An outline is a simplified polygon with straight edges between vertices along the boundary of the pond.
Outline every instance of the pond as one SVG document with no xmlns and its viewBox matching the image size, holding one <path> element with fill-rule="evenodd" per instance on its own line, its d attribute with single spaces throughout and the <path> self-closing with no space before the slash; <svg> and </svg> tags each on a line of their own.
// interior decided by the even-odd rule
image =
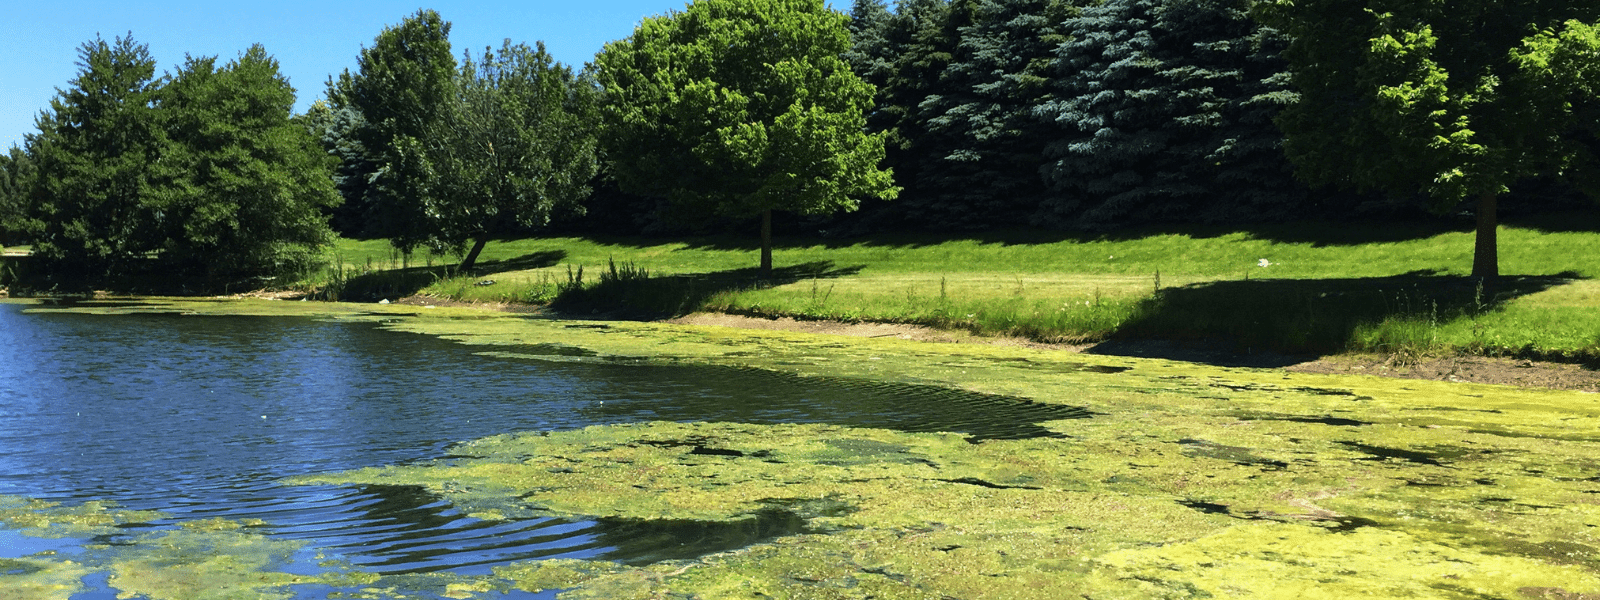
<svg viewBox="0 0 1600 600">
<path fill-rule="evenodd" d="M 539 558 L 596 558 L 639 564 L 662 558 L 688 558 L 795 531 L 801 521 L 779 515 L 732 535 L 687 523 L 619 523 L 552 518 L 489 522 L 469 517 L 438 496 L 407 486 L 284 486 L 284 477 L 439 459 L 453 443 L 506 432 L 568 430 L 592 425 L 650 421 L 776 423 L 825 423 L 901 430 L 962 432 L 978 439 L 1017 439 L 1053 435 L 1036 423 L 1088 416 L 1082 409 L 929 386 L 785 375 L 755 369 L 484 356 L 471 347 L 429 336 L 383 330 L 378 325 L 282 317 L 75 314 L 0 303 L 0 494 L 74 504 L 108 500 L 128 509 L 160 511 L 169 517 L 128 529 L 127 535 L 201 519 L 260 520 L 271 537 L 308 542 L 302 569 L 315 570 L 311 555 L 339 558 L 359 570 L 381 573 L 487 573 L 492 566 Z M 0 529 L 0 559 L 16 558 L 46 549 L 70 550 L 85 540 L 38 540 Z M 94 543 L 115 545 L 117 536 L 100 536 Z"/>
</svg>

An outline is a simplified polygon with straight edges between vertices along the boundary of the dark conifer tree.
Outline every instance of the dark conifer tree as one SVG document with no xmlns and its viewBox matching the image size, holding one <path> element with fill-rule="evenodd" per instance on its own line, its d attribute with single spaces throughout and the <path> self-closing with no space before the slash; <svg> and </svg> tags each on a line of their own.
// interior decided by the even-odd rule
<svg viewBox="0 0 1600 600">
<path fill-rule="evenodd" d="M 1282 138 L 1270 118 L 1294 97 L 1287 89 L 1286 65 L 1277 55 L 1285 43 L 1279 33 L 1257 26 L 1234 0 L 1109 0 L 1064 23 L 1073 39 L 1059 48 L 1057 99 L 1040 105 L 1038 115 L 1060 126 L 1058 139 L 1046 148 L 1045 179 L 1054 193 L 1040 208 L 1036 220 L 1053 226 L 1094 227 L 1143 222 L 1224 221 L 1280 217 L 1295 209 L 1302 188 L 1294 183 L 1280 149 Z"/>
<path fill-rule="evenodd" d="M 868 131 L 886 133 L 886 157 L 883 164 L 892 170 L 896 184 L 905 188 L 896 202 L 881 204 L 866 201 L 863 205 L 869 219 L 892 225 L 901 221 L 922 222 L 918 216 L 923 210 L 922 190 L 917 188 L 920 172 L 940 150 L 928 127 L 930 118 L 923 105 L 944 93 L 943 75 L 952 59 L 959 40 L 959 32 L 950 27 L 950 0 L 899 0 L 894 13 L 873 30 L 866 27 L 870 20 L 861 21 L 856 27 L 862 31 L 882 31 L 864 39 L 865 33 L 855 33 L 854 40 L 865 40 L 852 46 L 852 65 L 866 81 L 876 86 L 875 107 L 868 114 Z M 870 6 L 861 11 L 870 15 Z"/>
<path fill-rule="evenodd" d="M 328 210 L 332 229 L 342 235 L 356 237 L 363 236 L 366 220 L 366 200 L 371 177 L 381 165 L 381 158 L 367 148 L 357 136 L 357 132 L 366 124 L 361 112 L 350 106 L 335 108 L 324 100 L 318 100 L 309 109 L 301 120 L 333 162 L 333 180 L 336 190 L 345 201 Z"/>
<path fill-rule="evenodd" d="M 942 76 L 943 94 L 927 99 L 922 106 L 932 142 L 917 175 L 924 221 L 941 228 L 978 228 L 1021 224 L 1036 209 L 1044 188 L 1039 172 L 1049 135 L 1032 114 L 1034 107 L 1051 99 L 1050 68 L 1056 47 L 1066 40 L 1059 25 L 1077 9 L 1063 0 L 961 0 L 952 6 L 950 22 L 960 33 L 955 55 Z"/>
<path fill-rule="evenodd" d="M 57 283 L 96 281 L 118 272 L 125 272 L 159 239 L 156 213 L 150 209 L 153 165 L 158 165 L 167 142 L 155 113 L 155 62 L 145 45 L 134 42 L 130 34 L 110 42 L 98 38 L 80 46 L 80 72 L 51 102 L 50 109 L 38 116 L 34 150 L 39 174 L 31 192 L 32 218 L 40 225 L 32 246 L 42 272 L 49 272 Z"/>
<path fill-rule="evenodd" d="M 851 47 L 843 56 L 854 72 L 865 81 L 881 88 L 893 70 L 893 57 L 890 53 L 887 36 L 889 27 L 894 17 L 883 0 L 854 0 L 848 25 L 851 38 Z"/>
</svg>

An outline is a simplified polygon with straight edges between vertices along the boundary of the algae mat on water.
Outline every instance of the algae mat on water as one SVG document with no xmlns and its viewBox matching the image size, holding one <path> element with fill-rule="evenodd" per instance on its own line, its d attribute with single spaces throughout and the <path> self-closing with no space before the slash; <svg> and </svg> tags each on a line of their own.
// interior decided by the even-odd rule
<svg viewBox="0 0 1600 600">
<path fill-rule="evenodd" d="M 446 309 L 297 307 L 298 303 L 243 303 L 238 311 L 380 321 L 393 330 L 448 337 L 490 353 L 546 360 L 735 365 L 794 374 L 932 384 L 1087 408 L 1093 417 L 1045 423 L 1058 437 L 972 442 L 963 436 L 809 424 L 647 423 L 504 435 L 460 444 L 445 461 L 301 478 L 290 483 L 374 483 L 423 485 L 483 520 L 554 514 L 607 519 L 748 522 L 779 512 L 803 520 L 803 530 L 732 552 L 639 566 L 572 560 L 517 563 L 450 584 L 458 597 L 496 589 L 564 589 L 561 598 L 744 597 L 835 598 L 1170 598 L 1230 597 L 1583 598 L 1600 596 L 1600 476 L 1600 397 L 1590 394 L 1359 377 L 1325 377 L 979 345 L 948 345 L 638 323 L 575 322 Z M 32 556 L 0 578 L 58 576 L 78 567 Z M 101 308 L 103 312 L 228 312 L 228 306 L 173 303 Z"/>
</svg>

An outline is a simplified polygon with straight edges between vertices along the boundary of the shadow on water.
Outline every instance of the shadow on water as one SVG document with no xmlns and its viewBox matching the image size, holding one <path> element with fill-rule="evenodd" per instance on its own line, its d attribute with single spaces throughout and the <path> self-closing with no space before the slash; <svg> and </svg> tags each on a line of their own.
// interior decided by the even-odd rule
<svg viewBox="0 0 1600 600">
<path fill-rule="evenodd" d="M 675 378 L 670 371 L 718 380 L 722 393 L 715 395 L 678 395 L 672 403 L 653 398 L 619 398 L 583 408 L 597 420 L 617 422 L 650 420 L 695 421 L 716 414 L 716 420 L 769 424 L 819 422 L 858 427 L 890 429 L 914 433 L 947 432 L 964 433 L 971 444 L 992 439 L 1021 439 L 1063 436 L 1039 424 L 1050 421 L 1089 418 L 1093 415 L 1083 407 L 1035 402 L 1027 399 L 928 385 L 822 376 L 805 377 L 754 368 L 734 367 L 631 366 L 644 377 Z"/>
<path fill-rule="evenodd" d="M 646 520 L 602 518 L 589 530 L 606 549 L 598 557 L 633 565 L 642 565 L 668 560 L 694 559 L 709 554 L 737 549 L 781 537 L 810 531 L 806 519 L 791 511 L 779 508 L 767 508 L 751 514 L 746 518 L 723 522 L 665 519 Z"/>
<path fill-rule="evenodd" d="M 1113 339 L 1087 350 L 1099 354 L 1164 358 L 1228 366 L 1279 367 L 1300 362 L 1313 356 L 1348 350 L 1359 331 L 1390 320 L 1405 320 L 1428 326 L 1488 313 L 1506 302 L 1568 283 L 1576 273 L 1545 277 L 1502 277 L 1496 289 L 1484 289 L 1476 278 L 1436 276 L 1433 272 L 1419 271 L 1395 277 L 1338 279 L 1219 281 L 1166 289 L 1139 304 L 1133 317 L 1117 331 Z M 1394 351 L 1409 340 L 1377 339 L 1375 350 Z"/>
<path fill-rule="evenodd" d="M 480 570 L 482 566 L 537 559 L 572 558 L 611 560 L 633 565 L 694 558 L 713 553 L 737 549 L 774 538 L 809 531 L 806 519 L 789 508 L 775 505 L 731 521 L 602 518 L 590 520 L 550 517 L 493 521 L 469 517 L 432 492 L 418 486 L 360 485 L 350 503 L 351 516 L 334 529 L 280 528 L 279 535 L 292 538 L 316 536 L 330 551 L 351 553 L 347 557 L 356 566 L 381 574 L 390 574 Z"/>
</svg>

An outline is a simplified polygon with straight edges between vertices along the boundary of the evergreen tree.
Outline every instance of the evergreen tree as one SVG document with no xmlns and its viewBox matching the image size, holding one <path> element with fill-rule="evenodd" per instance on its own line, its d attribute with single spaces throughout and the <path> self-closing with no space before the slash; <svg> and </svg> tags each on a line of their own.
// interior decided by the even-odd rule
<svg viewBox="0 0 1600 600">
<path fill-rule="evenodd" d="M 892 70 L 893 64 L 886 36 L 893 16 L 883 0 L 854 0 L 848 25 L 851 41 L 851 48 L 843 55 L 855 73 L 865 81 L 881 88 Z"/>
<path fill-rule="evenodd" d="M 885 31 L 885 51 L 892 59 L 893 67 L 877 88 L 877 107 L 869 124 L 871 131 L 886 133 L 886 164 L 894 172 L 897 182 L 906 188 L 904 198 L 910 202 L 898 208 L 900 214 L 914 213 L 925 190 L 918 187 L 923 169 L 944 155 L 928 128 L 931 117 L 923 107 L 931 99 L 936 100 L 945 92 L 943 75 L 954 56 L 960 33 L 951 26 L 951 4 L 946 0 L 901 0 Z"/>
<path fill-rule="evenodd" d="M 93 282 L 131 270 L 160 237 L 156 211 L 151 210 L 152 165 L 159 165 L 167 142 L 155 112 L 154 62 L 145 45 L 133 42 L 130 34 L 108 42 L 98 38 L 79 47 L 80 73 L 50 102 L 50 109 L 38 117 L 34 150 L 38 172 L 31 194 L 32 218 L 40 225 L 32 247 L 40 268 L 58 283 Z"/>
<path fill-rule="evenodd" d="M 328 98 L 336 115 L 348 124 L 349 140 L 334 143 L 353 157 L 342 165 L 340 190 L 348 206 L 346 212 L 360 215 L 359 236 L 395 238 L 410 245 L 426 237 L 426 216 L 420 199 L 432 176 L 420 154 L 403 155 L 409 149 L 420 151 L 435 141 L 429 139 L 430 132 L 438 131 L 447 104 L 454 98 L 456 65 L 448 38 L 451 25 L 432 10 L 420 10 L 397 26 L 385 28 L 376 38 L 373 47 L 362 49 L 355 75 L 347 71 L 329 82 Z M 344 109 L 352 109 L 355 114 L 344 114 Z"/>
<path fill-rule="evenodd" d="M 963 0 L 953 5 L 948 26 L 959 29 L 959 41 L 952 61 L 941 76 L 942 94 L 926 99 L 921 107 L 933 150 L 923 155 L 915 186 L 921 194 L 907 202 L 908 207 L 915 204 L 922 220 L 939 228 L 968 228 L 1013 225 L 1024 221 L 1036 208 L 1045 189 L 1039 171 L 1043 161 L 1043 149 L 1052 138 L 1032 114 L 1036 106 L 1051 100 L 1050 70 L 1056 47 L 1067 40 L 1060 23 L 1076 13 L 1076 7 L 1059 0 Z"/>
<path fill-rule="evenodd" d="M 599 78 L 605 88 L 606 148 L 614 174 L 625 191 L 669 198 L 682 210 L 762 218 L 762 273 L 771 274 L 771 215 L 774 210 L 820 215 L 855 208 L 860 197 L 894 197 L 890 173 L 877 168 L 883 156 L 883 136 L 866 134 L 865 112 L 872 102 L 872 87 L 855 75 L 841 57 L 850 47 L 844 16 L 827 9 L 820 0 L 698 0 L 681 12 L 644 20 L 630 38 L 608 44 L 597 58 Z"/>
<path fill-rule="evenodd" d="M 308 264 L 331 237 L 322 212 L 339 201 L 328 173 L 331 165 L 305 127 L 290 120 L 295 91 L 278 71 L 278 63 L 257 44 L 219 69 L 214 58 L 190 58 L 160 89 L 158 111 L 168 144 L 157 175 L 162 176 L 151 203 L 163 228 L 159 248 L 160 271 L 222 282 L 276 274 Z"/>
<path fill-rule="evenodd" d="M 21 147 L 13 146 L 7 154 L 0 154 L 0 245 L 14 245 L 20 243 L 30 228 L 28 220 L 28 210 L 30 202 L 30 190 L 35 180 L 35 170 L 32 156 Z"/>
<path fill-rule="evenodd" d="M 1269 118 L 1295 97 L 1286 90 L 1285 66 L 1276 56 L 1284 41 L 1276 32 L 1257 26 L 1234 0 L 1110 0 L 1064 22 L 1073 39 L 1059 48 L 1057 99 L 1039 106 L 1038 115 L 1061 126 L 1059 139 L 1046 148 L 1045 180 L 1056 193 L 1039 208 L 1038 221 L 1055 226 L 1096 227 L 1141 222 L 1261 220 L 1290 213 L 1300 197 L 1278 150 L 1282 136 L 1270 125 Z"/>
<path fill-rule="evenodd" d="M 367 193 L 370 187 L 371 175 L 378 170 L 380 157 L 369 151 L 355 134 L 366 124 L 359 110 L 349 106 L 335 108 L 325 100 L 317 100 L 300 119 L 325 152 L 333 161 L 333 181 L 336 190 L 344 201 L 328 210 L 331 228 L 342 235 L 357 237 L 365 235 Z"/>
<path fill-rule="evenodd" d="M 461 264 L 461 270 L 470 270 L 490 235 L 506 235 L 547 224 L 558 209 L 581 214 L 581 203 L 597 170 L 596 139 L 598 91 L 591 81 L 578 78 L 570 68 L 554 61 L 540 42 L 536 48 L 508 42 L 497 52 L 486 50 L 480 61 L 464 60 L 458 76 L 458 96 L 451 104 L 425 157 L 435 175 L 435 185 L 422 197 L 429 220 L 426 240 L 437 249 L 459 251 L 472 244 Z"/>
</svg>

